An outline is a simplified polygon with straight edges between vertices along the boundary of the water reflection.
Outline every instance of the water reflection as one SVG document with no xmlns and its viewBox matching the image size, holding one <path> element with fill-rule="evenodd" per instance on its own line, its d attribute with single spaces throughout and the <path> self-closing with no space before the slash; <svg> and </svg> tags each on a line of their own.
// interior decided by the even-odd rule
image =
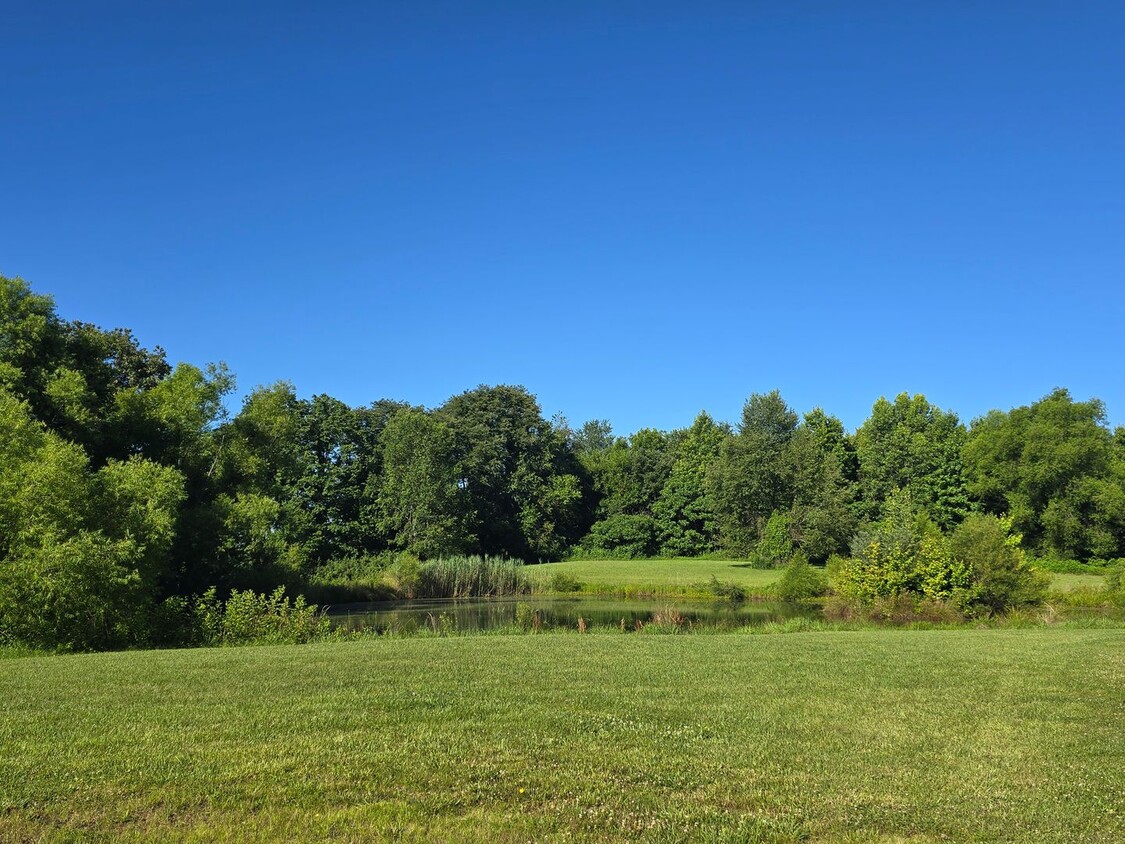
<svg viewBox="0 0 1125 844">
<path fill-rule="evenodd" d="M 817 618 L 821 614 L 817 608 L 776 602 L 751 601 L 742 603 L 659 600 L 633 600 L 582 598 L 546 598 L 526 596 L 512 599 L 425 600 L 338 605 L 327 609 L 334 626 L 352 630 L 368 629 L 409 633 L 425 627 L 448 632 L 469 632 L 517 626 L 545 629 L 578 627 L 580 618 L 588 628 L 617 627 L 630 631 L 654 623 L 674 623 L 680 626 L 730 628 L 781 621 L 798 616 Z"/>
</svg>

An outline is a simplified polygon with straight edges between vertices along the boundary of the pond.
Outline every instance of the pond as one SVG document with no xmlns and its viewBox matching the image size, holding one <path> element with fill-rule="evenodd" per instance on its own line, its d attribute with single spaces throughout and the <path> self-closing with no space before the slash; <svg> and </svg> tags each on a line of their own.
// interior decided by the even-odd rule
<svg viewBox="0 0 1125 844">
<path fill-rule="evenodd" d="M 426 627 L 439 631 L 478 631 L 509 627 L 519 624 L 526 627 L 536 625 L 541 629 L 564 628 L 577 629 L 580 618 L 589 627 L 616 627 L 631 631 L 652 623 L 672 623 L 686 628 L 705 627 L 731 628 L 782 621 L 798 616 L 821 618 L 820 608 L 767 601 L 728 602 L 723 601 L 630 600 L 587 597 L 555 597 L 522 596 L 513 598 L 473 599 L 436 599 L 348 604 L 327 607 L 328 614 L 334 626 L 352 630 L 371 629 L 383 632 L 410 633 Z"/>
</svg>

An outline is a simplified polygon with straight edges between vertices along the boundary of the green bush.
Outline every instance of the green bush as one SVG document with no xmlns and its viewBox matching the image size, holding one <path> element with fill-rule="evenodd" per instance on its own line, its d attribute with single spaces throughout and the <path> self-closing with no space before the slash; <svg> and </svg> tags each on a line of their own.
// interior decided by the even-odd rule
<svg viewBox="0 0 1125 844">
<path fill-rule="evenodd" d="M 884 508 L 885 518 L 858 533 L 852 542 L 852 556 L 835 565 L 833 586 L 841 595 L 869 604 L 877 600 L 906 594 L 963 605 L 972 598 L 972 567 L 952 554 L 948 541 L 928 518 L 914 507 L 908 491 L 903 490 L 889 496 Z"/>
<path fill-rule="evenodd" d="M 789 602 L 799 602 L 826 595 L 829 589 L 828 579 L 824 571 L 810 565 L 805 554 L 798 550 L 793 556 L 782 577 L 775 586 L 776 594 L 781 600 Z"/>
<path fill-rule="evenodd" d="M 1099 575 L 1107 573 L 1113 561 L 1091 560 L 1088 564 L 1076 560 L 1051 557 L 1037 557 L 1028 559 L 1028 563 L 1032 568 L 1047 572 L 1073 574 L 1088 574 Z"/>
<path fill-rule="evenodd" d="M 653 556 L 658 550 L 654 520 L 650 516 L 618 514 L 597 522 L 592 526 L 588 535 L 583 541 L 585 548 L 596 556 L 615 559 L 635 559 Z"/>
<path fill-rule="evenodd" d="M 747 591 L 741 586 L 731 582 L 721 581 L 713 574 L 708 585 L 709 590 L 716 596 L 736 603 L 745 601 L 747 597 Z"/>
<path fill-rule="evenodd" d="M 292 601 L 284 595 L 284 588 L 280 587 L 268 595 L 255 593 L 251 590 L 234 591 L 226 601 L 219 600 L 213 587 L 196 600 L 192 610 L 195 643 L 206 645 L 281 644 L 305 643 L 328 634 L 330 627 L 329 619 L 318 611 L 317 605 L 308 605 L 302 595 Z"/>
<path fill-rule="evenodd" d="M 1012 524 L 1010 519 L 981 514 L 971 514 L 959 525 L 950 537 L 950 549 L 954 558 L 971 567 L 973 584 L 972 604 L 994 613 L 1000 613 L 1012 608 L 1031 606 L 1042 602 L 1049 586 L 1049 576 L 1031 569 L 1020 546 L 1022 536 L 1012 532 Z"/>
<path fill-rule="evenodd" d="M 567 572 L 559 571 L 554 571 L 547 579 L 545 584 L 547 591 L 561 593 L 572 593 L 581 591 L 584 584 L 571 574 Z"/>
<path fill-rule="evenodd" d="M 756 567 L 765 568 L 778 568 L 786 564 L 793 555 L 794 545 L 792 538 L 790 521 L 788 515 L 780 512 L 774 512 L 770 517 L 765 526 L 751 558 Z"/>
</svg>

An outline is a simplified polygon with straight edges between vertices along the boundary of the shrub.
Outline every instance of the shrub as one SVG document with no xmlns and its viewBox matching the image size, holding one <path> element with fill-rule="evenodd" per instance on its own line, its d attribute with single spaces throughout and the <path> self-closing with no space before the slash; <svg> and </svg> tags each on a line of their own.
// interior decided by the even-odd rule
<svg viewBox="0 0 1125 844">
<path fill-rule="evenodd" d="M 852 543 L 852 556 L 836 566 L 832 585 L 843 595 L 866 603 L 907 593 L 936 600 L 950 600 L 961 605 L 972 598 L 972 567 L 953 555 L 947 540 L 930 520 L 914 508 L 908 492 L 900 491 L 887 498 L 885 518 L 857 534 Z"/>
<path fill-rule="evenodd" d="M 571 593 L 581 591 L 584 584 L 571 574 L 567 572 L 559 571 L 555 571 L 546 579 L 546 587 L 548 591 L 560 593 Z"/>
<path fill-rule="evenodd" d="M 745 601 L 747 594 L 745 589 L 737 584 L 730 582 L 721 581 L 713 574 L 708 585 L 709 590 L 718 597 L 723 598 L 736 603 Z"/>
<path fill-rule="evenodd" d="M 1028 563 L 1032 568 L 1047 572 L 1073 574 L 1105 574 L 1109 569 L 1113 561 L 1092 560 L 1088 564 L 1076 560 L 1052 557 L 1037 557 L 1028 560 Z"/>
<path fill-rule="evenodd" d="M 654 555 L 658 549 L 654 520 L 650 516 L 640 515 L 623 515 L 619 514 L 597 522 L 593 525 L 583 543 L 589 551 L 608 558 L 623 559 L 632 559 L 648 557 Z"/>
<path fill-rule="evenodd" d="M 787 513 L 775 512 L 770 517 L 765 526 L 752 556 L 752 561 L 757 567 L 766 568 L 777 568 L 786 564 L 793 554 L 794 546 L 792 538 L 790 521 Z"/>
<path fill-rule="evenodd" d="M 972 602 L 992 613 L 1000 613 L 1010 608 L 1034 605 L 1042 602 L 1049 585 L 1049 578 L 1029 566 L 1020 545 L 1022 537 L 1011 530 L 1011 519 L 981 514 L 971 514 L 959 525 L 950 538 L 950 548 L 954 558 L 971 568 L 974 587 Z"/>
<path fill-rule="evenodd" d="M 828 594 L 828 579 L 824 572 L 810 565 L 806 555 L 799 551 L 794 554 L 781 579 L 775 587 L 777 596 L 783 601 L 792 602 L 804 601 Z"/>
<path fill-rule="evenodd" d="M 255 593 L 251 590 L 234 591 L 226 601 L 219 600 L 213 587 L 196 600 L 193 609 L 195 643 L 207 645 L 235 645 L 255 643 L 284 644 L 305 643 L 328 633 L 330 626 L 328 618 L 318 611 L 317 605 L 308 605 L 302 595 L 293 600 L 285 596 L 283 586 L 268 595 Z"/>
</svg>

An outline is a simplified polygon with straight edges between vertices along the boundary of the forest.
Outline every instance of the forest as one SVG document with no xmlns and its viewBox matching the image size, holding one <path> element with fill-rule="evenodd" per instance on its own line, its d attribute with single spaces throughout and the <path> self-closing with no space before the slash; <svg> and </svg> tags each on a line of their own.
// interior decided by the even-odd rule
<svg viewBox="0 0 1125 844">
<path fill-rule="evenodd" d="M 387 398 L 356 408 L 324 394 L 305 399 L 286 381 L 255 388 L 234 414 L 226 406 L 236 381 L 225 365 L 170 364 L 160 347 L 144 348 L 128 328 L 105 329 L 58 315 L 53 300 L 17 277 L 0 281 L 0 642 L 92 650 L 177 642 L 177 613 L 202 594 L 227 596 L 238 590 L 311 594 L 317 584 L 341 584 L 404 559 L 423 561 L 468 554 L 543 563 L 560 559 L 721 556 L 768 568 L 804 561 L 834 569 L 838 588 L 864 600 L 906 591 L 998 611 L 1041 593 L 1030 566 L 1061 571 L 1101 570 L 1125 556 L 1125 428 L 1110 429 L 1101 400 L 1077 400 L 1062 386 L 1026 406 L 992 412 L 969 423 L 918 394 L 876 399 L 868 419 L 853 433 L 823 408 L 796 412 L 777 391 L 750 396 L 734 426 L 701 412 L 688 428 L 617 435 L 604 419 L 572 426 L 564 417 L 545 419 L 534 395 L 520 385 L 477 386 L 431 409 Z"/>
</svg>

